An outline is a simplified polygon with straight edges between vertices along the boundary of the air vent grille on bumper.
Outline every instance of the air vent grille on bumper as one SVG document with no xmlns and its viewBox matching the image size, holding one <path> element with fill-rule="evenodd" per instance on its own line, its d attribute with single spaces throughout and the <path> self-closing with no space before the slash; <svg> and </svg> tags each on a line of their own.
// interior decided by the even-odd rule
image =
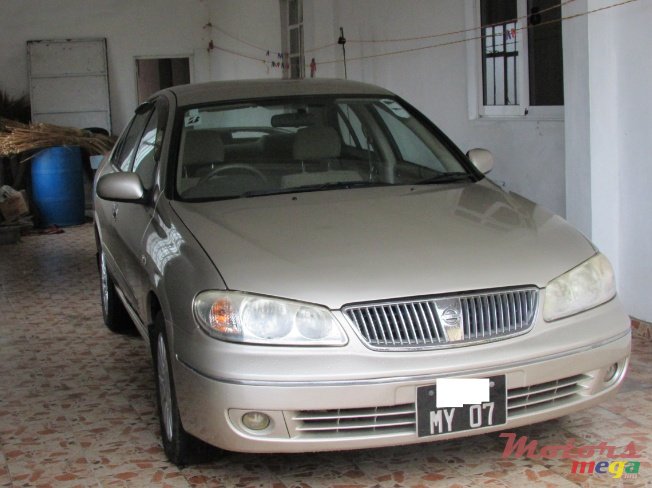
<svg viewBox="0 0 652 488">
<path fill-rule="evenodd" d="M 304 411 L 291 412 L 293 437 L 334 438 L 376 435 L 382 436 L 396 434 L 410 434 L 416 432 L 416 405 L 411 403 L 396 406 L 363 408 Z M 508 420 L 525 414 L 544 411 L 550 407 L 572 402 L 580 397 L 580 393 L 584 388 L 581 383 L 589 379 L 588 375 L 577 375 L 571 377 L 521 388 L 509 389 L 507 393 L 507 416 Z"/>
<path fill-rule="evenodd" d="M 425 348 L 453 346 L 475 342 L 500 339 L 527 331 L 533 324 L 538 302 L 538 289 L 534 287 L 462 295 L 355 305 L 344 307 L 343 312 L 356 326 L 365 342 L 372 348 L 386 349 Z"/>
<path fill-rule="evenodd" d="M 553 405 L 557 406 L 561 404 L 571 402 L 576 399 L 579 394 L 584 388 L 581 383 L 591 377 L 585 375 L 577 375 L 571 377 L 521 388 L 512 389 L 508 390 L 508 418 L 514 417 L 528 413 L 545 410 Z"/>
<path fill-rule="evenodd" d="M 335 434 L 347 436 L 378 434 L 384 434 L 411 432 L 415 430 L 415 404 L 405 404 L 388 407 L 379 407 L 352 409 L 343 409 L 308 411 L 299 411 L 292 416 L 292 420 L 296 422 L 295 432 L 299 435 L 306 434 L 313 434 L 323 436 Z"/>
</svg>

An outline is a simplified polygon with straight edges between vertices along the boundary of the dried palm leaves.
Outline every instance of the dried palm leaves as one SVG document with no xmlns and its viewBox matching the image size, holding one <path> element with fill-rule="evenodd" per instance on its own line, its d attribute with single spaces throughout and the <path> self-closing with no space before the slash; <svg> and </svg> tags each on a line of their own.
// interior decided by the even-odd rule
<svg viewBox="0 0 652 488">
<path fill-rule="evenodd" d="M 28 125 L 5 119 L 0 118 L 0 157 L 4 157 L 40 149 L 57 146 L 78 146 L 86 150 L 91 154 L 102 154 L 110 150 L 115 142 L 114 138 L 80 129 L 41 123 Z"/>
</svg>

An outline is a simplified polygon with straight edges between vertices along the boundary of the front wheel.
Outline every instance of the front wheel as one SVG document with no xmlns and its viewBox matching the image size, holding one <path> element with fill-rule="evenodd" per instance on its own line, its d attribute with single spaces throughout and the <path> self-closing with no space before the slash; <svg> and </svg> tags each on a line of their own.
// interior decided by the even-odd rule
<svg viewBox="0 0 652 488">
<path fill-rule="evenodd" d="M 100 289 L 103 318 L 105 324 L 110 331 L 118 333 L 130 332 L 134 328 L 133 323 L 126 310 L 117 293 L 115 285 L 107 267 L 106 258 L 104 252 L 100 250 L 99 255 Z"/>
<path fill-rule="evenodd" d="M 176 465 L 185 465 L 188 461 L 191 454 L 198 445 L 198 441 L 183 429 L 178 408 L 169 352 L 169 348 L 162 315 L 159 311 L 156 317 L 150 340 L 156 384 L 157 400 L 161 434 L 164 451 L 169 460 Z"/>
</svg>

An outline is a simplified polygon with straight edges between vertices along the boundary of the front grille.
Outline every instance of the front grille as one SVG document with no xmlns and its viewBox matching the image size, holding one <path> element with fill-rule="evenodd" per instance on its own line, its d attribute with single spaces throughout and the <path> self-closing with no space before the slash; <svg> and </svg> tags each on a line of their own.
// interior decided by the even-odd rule
<svg viewBox="0 0 652 488">
<path fill-rule="evenodd" d="M 501 339 L 511 335 L 524 332 L 532 326 L 536 312 L 538 300 L 538 289 L 534 287 L 441 297 L 431 297 L 423 299 L 393 301 L 381 303 L 355 305 L 344 307 L 343 312 L 355 325 L 369 347 L 382 349 L 429 348 L 452 346 L 481 341 Z"/>
<path fill-rule="evenodd" d="M 335 438 L 376 435 L 381 436 L 396 434 L 416 434 L 416 403 L 409 403 L 394 406 L 347 409 L 315 410 L 291 412 L 292 437 L 327 438 Z M 580 374 L 571 377 L 520 388 L 515 388 L 507 390 L 507 419 L 510 420 L 526 414 L 535 413 L 576 401 L 581 397 L 581 392 L 586 388 L 582 383 L 592 378 L 587 375 Z"/>
</svg>

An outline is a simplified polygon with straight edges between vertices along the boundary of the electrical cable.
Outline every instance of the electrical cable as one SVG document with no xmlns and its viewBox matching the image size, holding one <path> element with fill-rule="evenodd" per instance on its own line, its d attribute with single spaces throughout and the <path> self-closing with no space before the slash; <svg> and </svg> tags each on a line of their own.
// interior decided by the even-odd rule
<svg viewBox="0 0 652 488">
<path fill-rule="evenodd" d="M 209 28 L 214 29 L 230 38 L 248 46 L 263 52 L 269 52 L 273 50 L 271 50 L 257 45 L 239 38 L 231 34 L 212 22 L 208 22 L 203 28 Z M 276 52 L 278 51 L 273 51 Z"/>
<path fill-rule="evenodd" d="M 475 31 L 508 23 L 516 22 L 520 20 L 524 20 L 529 18 L 531 14 L 526 14 L 526 15 L 491 24 L 482 25 L 478 27 L 474 27 L 456 31 L 427 35 L 411 37 L 388 39 L 379 39 L 361 40 L 349 39 L 348 42 L 355 43 L 379 43 L 402 42 L 430 39 L 432 38 L 445 37 Z M 560 8 L 577 0 L 567 0 L 541 10 L 536 13 L 540 14 Z"/>
<path fill-rule="evenodd" d="M 347 57 L 347 61 L 358 61 L 409 53 L 480 40 L 491 36 L 480 35 L 461 39 L 440 43 L 373 54 L 354 57 Z M 565 16 L 558 19 L 542 22 L 536 25 L 527 25 L 514 29 L 518 31 L 525 31 L 546 25 L 550 25 L 581 17 L 633 3 L 640 0 L 624 0 L 619 2 L 602 7 Z M 357 41 L 347 39 L 347 42 L 365 43 L 380 42 L 399 42 L 439 37 L 478 31 L 491 27 L 504 24 L 504 22 L 488 24 L 462 30 L 412 38 L 403 38 L 380 40 L 361 40 Z M 269 63 L 270 60 L 244 54 L 237 51 L 215 45 L 211 42 L 209 49 L 216 49 L 237 56 L 259 62 Z M 238 38 L 210 23 L 204 27 L 211 27 L 242 43 L 265 52 L 271 51 Z M 538 12 L 539 14 L 566 5 L 576 0 L 567 0 L 557 5 L 545 9 Z M 303 53 L 338 45 L 337 42 L 306 50 Z M 342 59 L 333 59 L 317 63 L 321 65 L 340 63 Z M 529 15 L 507 21 L 509 22 L 526 19 Z"/>
<path fill-rule="evenodd" d="M 480 29 L 500 25 L 504 22 L 499 22 L 478 27 L 474 27 L 456 31 L 412 37 L 388 39 L 377 39 L 363 40 L 347 39 L 347 42 L 356 43 L 380 43 L 403 42 L 443 37 L 474 31 Z M 205 27 L 210 27 L 215 29 L 230 38 L 246 45 L 264 52 L 269 52 L 270 50 L 239 38 L 231 34 L 219 26 L 209 22 Z M 331 47 L 337 46 L 339 42 L 331 42 L 326 44 L 304 50 L 304 53 L 311 53 Z M 551 6 L 539 11 L 538 14 L 540 14 L 562 7 L 577 0 L 567 0 Z M 507 20 L 507 22 L 514 22 L 528 18 L 530 15 L 526 15 Z"/>
<path fill-rule="evenodd" d="M 346 61 L 356 61 L 409 53 L 424 50 L 447 46 L 479 40 L 492 36 L 479 35 L 473 37 L 435 44 L 380 53 L 354 57 L 348 57 Z M 558 23 L 618 7 L 631 3 L 639 1 L 640 0 L 625 0 L 620 2 L 588 11 L 570 15 L 549 21 L 543 22 L 532 26 L 528 25 L 514 29 L 517 31 L 524 31 L 547 25 Z M 319 65 L 339 63 L 341 59 L 333 59 L 335 60 L 320 61 Z M 483 29 L 492 25 L 486 25 L 472 30 Z"/>
</svg>

